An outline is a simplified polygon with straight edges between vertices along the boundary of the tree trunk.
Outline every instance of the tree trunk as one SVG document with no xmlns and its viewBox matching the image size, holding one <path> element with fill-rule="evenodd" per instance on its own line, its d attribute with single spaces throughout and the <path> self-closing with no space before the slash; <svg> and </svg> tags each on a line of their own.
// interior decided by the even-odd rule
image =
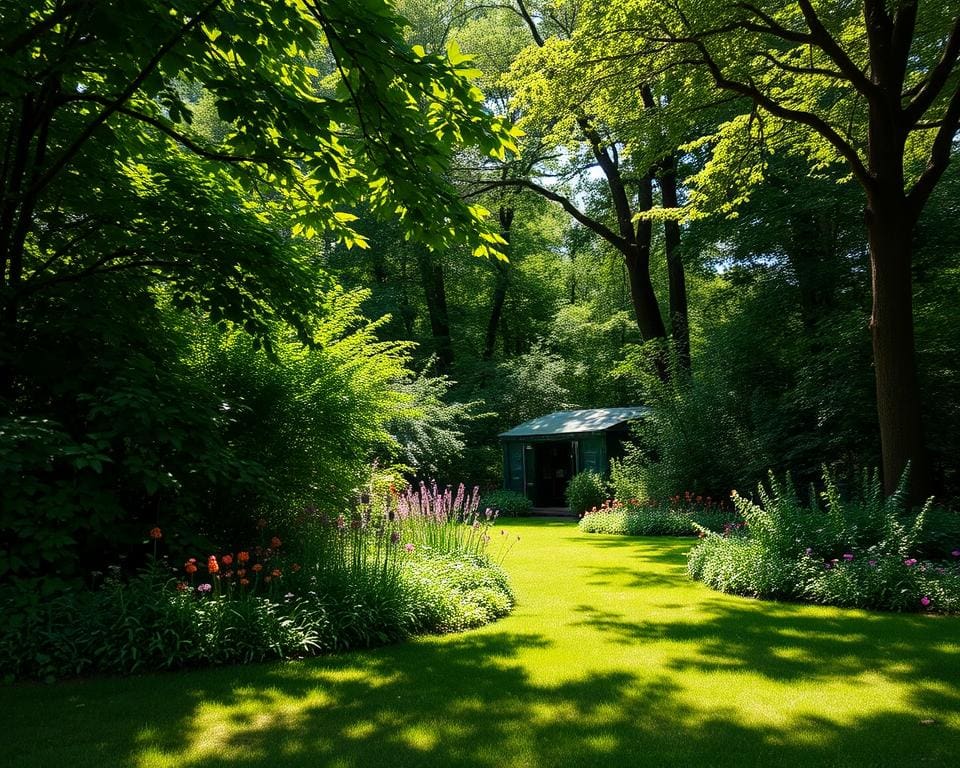
<svg viewBox="0 0 960 768">
<path fill-rule="evenodd" d="M 510 262 L 496 260 L 492 263 L 496 273 L 496 279 L 490 315 L 485 336 L 485 340 L 482 359 L 489 360 L 493 357 L 496 345 L 496 340 L 506 296 L 509 279 Z M 507 250 L 511 240 L 511 229 L 515 211 L 509 207 L 501 205 L 499 209 L 500 233 L 507 242 Z M 508 249 L 507 256 L 511 255 Z"/>
<path fill-rule="evenodd" d="M 911 254 L 914 223 L 904 200 L 901 189 L 875 191 L 870 197 L 867 219 L 872 280 L 873 307 L 870 324 L 872 336 L 877 400 L 885 491 L 889 494 L 895 489 L 906 466 L 910 464 L 910 502 L 921 503 L 930 491 L 930 478 L 924 443 L 914 337 L 912 297 Z"/>
<path fill-rule="evenodd" d="M 642 219 L 637 222 L 631 238 L 622 251 L 627 269 L 632 302 L 641 337 L 643 341 L 666 337 L 666 331 L 652 283 L 649 270 L 652 236 L 652 222 L 648 219 Z M 638 190 L 638 212 L 649 211 L 652 207 L 653 196 L 652 185 L 652 173 L 648 173 L 640 179 Z"/>
<path fill-rule="evenodd" d="M 676 220 L 664 220 L 665 252 L 668 270 L 669 288 L 669 306 L 672 336 L 679 364 L 682 369 L 689 371 L 691 366 L 688 305 L 681 247 L 681 236 L 679 224 Z M 663 208 L 678 208 L 676 177 L 676 158 L 671 154 L 661 163 L 658 180 L 661 188 Z"/>
<path fill-rule="evenodd" d="M 453 363 L 453 355 L 442 265 L 434 254 L 425 249 L 418 254 L 418 262 L 424 287 L 424 291 L 433 342 L 433 351 L 437 359 L 437 366 L 440 373 L 448 373 Z"/>
</svg>

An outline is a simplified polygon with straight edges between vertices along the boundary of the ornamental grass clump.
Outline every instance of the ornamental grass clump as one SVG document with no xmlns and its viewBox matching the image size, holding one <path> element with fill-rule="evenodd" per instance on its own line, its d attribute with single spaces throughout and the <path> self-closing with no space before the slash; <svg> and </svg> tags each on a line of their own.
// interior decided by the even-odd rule
<svg viewBox="0 0 960 768">
<path fill-rule="evenodd" d="M 960 611 L 960 547 L 946 552 L 938 548 L 939 534 L 930 533 L 927 522 L 932 510 L 931 501 L 918 511 L 905 510 L 906 474 L 893 495 L 884 496 L 878 472 L 864 472 L 859 493 L 845 498 L 828 471 L 824 470 L 824 490 L 817 495 L 811 490 L 809 503 L 801 502 L 788 478 L 782 483 L 771 474 L 768 488 L 759 487 L 757 503 L 732 493 L 736 508 L 744 525 L 726 528 L 720 533 L 700 527 L 701 540 L 690 553 L 687 566 L 691 576 L 721 591 L 758 597 L 805 601 L 841 606 L 891 610 L 954 613 Z"/>
<path fill-rule="evenodd" d="M 397 495 L 388 515 L 397 525 L 405 544 L 412 544 L 414 548 L 423 547 L 434 552 L 448 554 L 483 555 L 491 539 L 490 531 L 497 518 L 497 513 L 488 508 L 480 510 L 479 488 L 475 487 L 470 493 L 461 482 L 455 493 L 450 486 L 440 489 L 435 481 L 429 485 L 421 481 L 416 487 L 410 486 Z"/>
</svg>

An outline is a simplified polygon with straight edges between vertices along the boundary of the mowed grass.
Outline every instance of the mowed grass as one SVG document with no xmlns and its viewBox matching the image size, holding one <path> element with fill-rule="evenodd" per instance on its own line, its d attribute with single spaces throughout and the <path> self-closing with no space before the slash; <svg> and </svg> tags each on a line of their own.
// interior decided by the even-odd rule
<svg viewBox="0 0 960 768">
<path fill-rule="evenodd" d="M 322 766 L 654 766 L 955 766 L 960 765 L 960 618 L 897 615 L 761 602 L 721 595 L 687 579 L 684 562 L 690 541 L 582 535 L 571 521 L 526 520 L 503 525 L 522 538 L 507 560 L 519 602 L 512 617 L 464 635 L 427 638 L 393 647 L 291 663 L 0 689 L 1 766 L 249 767 Z"/>
</svg>

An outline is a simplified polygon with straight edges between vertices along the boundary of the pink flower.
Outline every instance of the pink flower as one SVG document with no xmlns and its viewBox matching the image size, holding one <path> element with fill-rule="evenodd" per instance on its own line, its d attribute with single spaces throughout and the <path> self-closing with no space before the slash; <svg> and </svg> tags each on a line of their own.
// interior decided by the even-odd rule
<svg viewBox="0 0 960 768">
<path fill-rule="evenodd" d="M 921 605 L 925 607 L 929 606 L 931 602 L 930 598 L 927 596 L 923 596 L 920 601 Z"/>
<path fill-rule="evenodd" d="M 911 567 L 917 564 L 917 560 L 913 558 L 909 558 L 905 560 L 904 561 L 904 565 L 908 567 Z"/>
<path fill-rule="evenodd" d="M 956 549 L 951 552 L 951 553 L 953 557 L 960 557 L 960 549 Z"/>
<path fill-rule="evenodd" d="M 406 552 L 410 553 L 414 552 L 416 546 L 412 543 L 407 543 L 404 548 Z"/>
<path fill-rule="evenodd" d="M 843 555 L 843 559 L 848 562 L 853 561 L 854 557 L 854 555 L 850 553 L 847 553 Z"/>
<path fill-rule="evenodd" d="M 874 567 L 877 565 L 877 561 L 872 559 L 868 561 L 868 565 L 872 567 Z"/>
</svg>

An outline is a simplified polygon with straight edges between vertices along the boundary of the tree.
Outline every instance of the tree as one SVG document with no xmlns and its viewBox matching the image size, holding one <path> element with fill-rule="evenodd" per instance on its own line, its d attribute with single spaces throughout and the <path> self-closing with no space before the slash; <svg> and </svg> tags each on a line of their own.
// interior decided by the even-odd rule
<svg viewBox="0 0 960 768">
<path fill-rule="evenodd" d="M 360 4 L 339 0 L 279 4 L 265 0 L 183 0 L 126 4 L 80 0 L 49 0 L 36 4 L 0 1 L 0 138 L 4 152 L 0 168 L 0 360 L 4 389 L 10 393 L 14 348 L 23 330 L 20 308 L 30 292 L 53 281 L 78 280 L 107 271 L 167 268 L 127 247 L 80 256 L 77 248 L 100 223 L 85 218 L 81 207 L 64 212 L 62 204 L 80 190 L 110 189 L 116 178 L 174 146 L 201 159 L 214 174 L 225 172 L 246 191 L 260 218 L 278 220 L 297 236 L 326 231 L 350 245 L 364 246 L 344 209 L 362 200 L 379 213 L 400 218 L 408 235 L 433 248 L 467 240 L 478 255 L 489 255 L 501 241 L 495 229 L 479 226 L 483 211 L 464 205 L 443 175 L 455 147 L 468 143 L 499 156 L 513 149 L 511 128 L 485 111 L 482 94 L 471 84 L 468 59 L 453 48 L 447 57 L 409 48 L 402 37 L 403 23 L 386 2 Z M 218 142 L 192 129 L 192 110 L 181 84 L 200 84 L 232 130 Z M 308 62 L 326 60 L 330 72 L 321 72 Z M 244 322 L 243 312 L 227 319 Z"/>
<path fill-rule="evenodd" d="M 870 253 L 873 306 L 870 320 L 885 487 L 892 492 L 908 462 L 911 467 L 913 498 L 918 499 L 931 490 L 923 436 L 914 339 L 912 281 L 913 236 L 924 207 L 951 159 L 960 116 L 960 17 L 954 4 L 921 7 L 917 0 L 865 0 L 859 12 L 854 5 L 798 0 L 751 3 L 727 1 L 641 0 L 609 11 L 611 22 L 638 44 L 624 55 L 645 55 L 662 67 L 706 70 L 718 88 L 750 100 L 761 114 L 803 128 L 807 153 L 823 161 L 840 156 L 866 194 L 866 224 Z"/>
</svg>

